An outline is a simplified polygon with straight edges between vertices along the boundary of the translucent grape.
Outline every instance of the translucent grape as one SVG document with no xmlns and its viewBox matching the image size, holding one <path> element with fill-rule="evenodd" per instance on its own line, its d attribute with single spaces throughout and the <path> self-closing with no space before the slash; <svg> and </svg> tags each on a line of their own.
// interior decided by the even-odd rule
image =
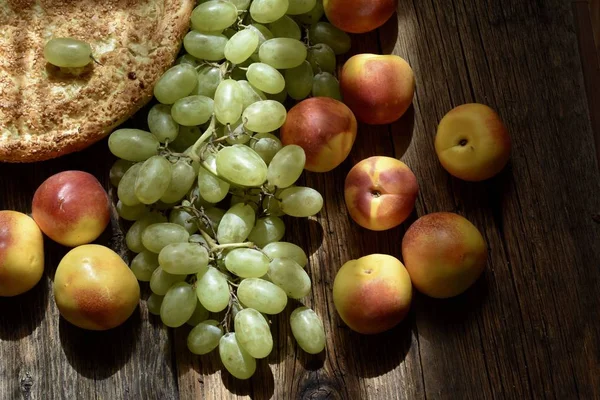
<svg viewBox="0 0 600 400">
<path fill-rule="evenodd" d="M 143 163 L 137 163 L 128 169 L 123 176 L 120 181 L 117 190 L 117 195 L 119 199 L 123 204 L 131 207 L 140 204 L 140 201 L 135 194 L 135 183 L 137 179 L 138 175 Z"/>
<path fill-rule="evenodd" d="M 310 95 L 313 85 L 313 69 L 308 61 L 304 61 L 301 65 L 295 68 L 285 70 L 285 85 L 288 95 L 295 100 L 300 100 L 304 99 Z"/>
<path fill-rule="evenodd" d="M 192 29 L 208 32 L 213 31 L 221 31 L 230 26 L 237 20 L 237 9 L 235 5 L 230 2 L 218 0 L 213 0 L 201 4 L 195 7 L 191 15 L 191 21 Z"/>
<path fill-rule="evenodd" d="M 289 6 L 288 0 L 254 0 L 250 6 L 250 14 L 252 19 L 260 23 L 270 23 L 276 21 L 286 14 Z"/>
<path fill-rule="evenodd" d="M 266 100 L 265 94 L 259 89 L 251 85 L 248 81 L 244 80 L 238 80 L 238 84 L 242 90 L 243 106 L 243 111 L 250 105 L 259 101 Z M 241 125 L 243 129 L 242 119 L 236 122 L 236 128 Z"/>
<path fill-rule="evenodd" d="M 169 222 L 180 225 L 185 228 L 187 232 L 191 235 L 198 231 L 198 226 L 195 221 L 194 217 L 189 213 L 183 209 L 173 209 L 170 213 L 169 218 Z"/>
<path fill-rule="evenodd" d="M 272 242 L 276 242 L 282 239 L 285 233 L 285 224 L 281 219 L 275 216 L 268 216 L 257 220 L 255 226 L 248 237 L 248 240 L 252 242 L 261 248 Z M 263 276 L 261 274 L 257 277 Z"/>
<path fill-rule="evenodd" d="M 253 29 L 258 34 L 259 40 L 259 47 L 267 40 L 274 38 L 274 36 L 272 32 L 264 25 L 258 23 L 254 23 L 250 25 L 249 25 L 248 29 Z"/>
<path fill-rule="evenodd" d="M 351 47 L 351 40 L 349 35 L 327 22 L 321 22 L 314 23 L 310 28 L 309 33 L 311 44 L 323 43 L 329 46 L 334 51 L 336 55 L 340 55 L 349 51 Z"/>
<path fill-rule="evenodd" d="M 254 226 L 255 220 L 255 212 L 253 208 L 242 203 L 240 203 L 231 207 L 224 215 L 217 229 L 217 239 L 220 244 L 237 243 L 243 242 L 248 236 Z"/>
<path fill-rule="evenodd" d="M 231 198 L 230 205 L 231 207 L 239 203 L 246 204 L 252 207 L 256 211 L 258 211 L 258 203 L 260 200 L 260 194 L 233 194 Z"/>
<path fill-rule="evenodd" d="M 144 161 L 149 158 L 158 153 L 159 142 L 156 137 L 149 132 L 137 129 L 118 129 L 111 133 L 108 140 L 108 145 L 112 154 L 122 159 L 135 162 Z"/>
<path fill-rule="evenodd" d="M 316 0 L 289 0 L 289 7 L 286 14 L 293 15 L 298 15 L 310 12 L 314 8 L 316 4 Z"/>
<path fill-rule="evenodd" d="M 131 221 L 135 221 L 139 219 L 146 214 L 149 210 L 147 206 L 143 204 L 139 204 L 132 206 L 128 206 L 124 204 L 119 200 L 116 205 L 116 209 L 119 216 L 125 220 Z"/>
<path fill-rule="evenodd" d="M 282 148 L 282 144 L 280 140 L 274 135 L 270 133 L 259 133 L 253 136 L 253 140 L 250 141 L 250 147 L 264 160 L 266 164 L 269 164 L 277 152 Z"/>
<path fill-rule="evenodd" d="M 153 314 L 154 315 L 160 315 L 160 310 L 164 296 L 161 296 L 154 293 L 151 293 L 147 300 L 147 306 L 149 313 Z"/>
<path fill-rule="evenodd" d="M 112 166 L 109 172 L 109 179 L 111 183 L 114 187 L 118 187 L 119 183 L 126 171 L 134 165 L 134 163 L 123 159 L 118 159 Z"/>
<path fill-rule="evenodd" d="M 171 243 L 163 248 L 159 253 L 158 260 L 161 267 L 165 271 L 172 274 L 190 274 L 199 273 L 205 271 L 208 265 L 208 251 L 202 246 L 195 243 Z"/>
<path fill-rule="evenodd" d="M 281 209 L 288 215 L 295 217 L 307 217 L 317 214 L 323 208 L 323 199 L 320 193 L 314 189 L 306 187 L 291 187 L 281 192 Z"/>
<path fill-rule="evenodd" d="M 312 67 L 314 72 L 328 72 L 331 74 L 335 73 L 337 63 L 336 59 L 336 55 L 332 48 L 325 44 L 320 43 L 313 46 L 309 47 L 308 52 L 307 59 L 310 63 Z"/>
<path fill-rule="evenodd" d="M 270 216 L 276 216 L 280 217 L 286 214 L 281 210 L 281 206 L 280 201 L 279 201 L 273 197 L 269 196 L 268 196 L 263 199 L 263 201 L 262 206 L 266 214 Z"/>
<path fill-rule="evenodd" d="M 247 351 L 250 356 L 260 359 L 266 357 L 271 353 L 273 346 L 273 340 L 269 325 L 261 313 L 254 309 L 250 308 L 245 308 L 237 313 L 234 320 L 235 335 L 240 346 Z"/>
<path fill-rule="evenodd" d="M 213 320 L 206 320 L 196 325 L 190 332 L 187 339 L 187 348 L 194 354 L 201 355 L 208 354 L 218 346 L 220 340 L 223 335 L 223 330 L 217 321 Z"/>
<path fill-rule="evenodd" d="M 306 25 L 312 25 L 319 21 L 323 17 L 324 13 L 323 0 L 316 0 L 316 4 L 309 12 L 295 16 L 295 19 L 299 22 Z"/>
<path fill-rule="evenodd" d="M 144 162 L 138 173 L 135 183 L 135 195 L 143 204 L 152 204 L 158 201 L 166 192 L 171 182 L 172 176 L 172 165 L 164 156 L 153 156 Z"/>
<path fill-rule="evenodd" d="M 166 326 L 175 328 L 181 326 L 187 322 L 194 312 L 197 302 L 198 301 L 194 292 L 194 288 L 189 284 L 185 282 L 178 282 L 171 287 L 165 295 L 161 307 L 160 315 L 162 321 Z"/>
<path fill-rule="evenodd" d="M 254 63 L 247 69 L 246 75 L 249 83 L 265 93 L 274 94 L 281 92 L 285 87 L 285 80 L 279 71 L 269 65 L 262 63 Z"/>
<path fill-rule="evenodd" d="M 267 98 L 270 100 L 276 101 L 282 104 L 284 104 L 287 99 L 287 91 L 284 89 L 283 91 L 274 95 L 267 95 Z"/>
<path fill-rule="evenodd" d="M 175 65 L 182 64 L 188 64 L 194 67 L 198 67 L 200 65 L 200 61 L 191 55 L 189 54 L 184 54 L 175 61 Z"/>
<path fill-rule="evenodd" d="M 174 121 L 181 125 L 188 126 L 192 126 L 201 125 L 207 122 L 210 118 L 213 112 L 214 104 L 213 100 L 209 97 L 197 95 L 191 95 L 178 100 L 172 106 L 171 114 Z"/>
<path fill-rule="evenodd" d="M 171 106 L 163 104 L 155 104 L 150 110 L 148 114 L 147 121 L 150 132 L 157 138 L 159 142 L 163 143 L 167 141 L 171 142 L 175 140 L 179 132 L 179 125 L 175 121 L 171 115 Z"/>
<path fill-rule="evenodd" d="M 306 352 L 310 354 L 317 354 L 324 350 L 326 341 L 323 324 L 320 318 L 313 310 L 306 307 L 299 307 L 292 312 L 290 316 L 290 324 L 293 335 L 301 348 Z"/>
<path fill-rule="evenodd" d="M 244 380 L 250 378 L 256 370 L 256 360 L 245 350 L 240 346 L 236 338 L 236 333 L 228 333 L 221 337 L 219 344 L 219 353 L 221 361 L 229 373 L 236 378 Z M 252 3 L 255 4 L 257 0 Z"/>
<path fill-rule="evenodd" d="M 226 212 L 220 208 L 214 207 L 204 208 L 204 213 L 208 220 L 208 221 L 203 219 L 200 223 L 200 228 L 206 232 L 213 236 L 213 227 L 216 232 Z"/>
<path fill-rule="evenodd" d="M 265 182 L 267 173 L 267 166 L 260 156 L 249 147 L 244 145 L 234 145 L 220 150 L 217 155 L 217 169 L 219 176 L 235 184 L 245 186 L 260 186 Z M 250 106 L 246 111 L 257 105 L 265 102 L 259 102 Z"/>
<path fill-rule="evenodd" d="M 311 285 L 311 280 L 307 273 L 300 265 L 290 258 L 276 258 L 270 263 L 268 276 L 271 281 L 272 282 L 284 290 L 289 297 L 295 299 L 300 299 L 306 296 L 310 293 Z"/>
<path fill-rule="evenodd" d="M 153 273 L 150 279 L 150 288 L 152 292 L 163 297 L 168 291 L 175 283 L 182 282 L 186 279 L 187 275 L 174 275 L 164 272 L 159 266 Z"/>
<path fill-rule="evenodd" d="M 169 144 L 169 148 L 178 152 L 183 152 L 195 143 L 199 138 L 202 132 L 199 127 L 195 126 L 189 127 L 184 126 L 180 126 L 179 131 L 177 138 L 173 142 Z"/>
<path fill-rule="evenodd" d="M 196 172 L 188 160 L 184 159 L 179 159 L 171 168 L 171 180 L 165 192 L 161 197 L 160 200 L 165 203 L 170 204 L 178 202 L 189 192 L 196 178 Z"/>
<path fill-rule="evenodd" d="M 236 6 L 237 10 L 241 10 L 240 11 L 248 9 L 252 0 L 229 0 L 230 2 Z"/>
<path fill-rule="evenodd" d="M 211 312 L 221 312 L 228 306 L 230 299 L 230 295 L 229 286 L 226 277 L 214 267 L 210 266 L 206 272 L 198 274 L 196 286 L 196 293 L 199 300 L 206 309 Z"/>
<path fill-rule="evenodd" d="M 155 254 L 148 251 L 143 251 L 137 255 L 132 259 L 130 268 L 138 280 L 144 282 L 149 282 L 154 271 L 159 267 L 158 256 Z"/>
<path fill-rule="evenodd" d="M 260 61 L 269 65 L 277 69 L 285 69 L 297 67 L 307 58 L 307 47 L 300 41 L 295 39 L 285 38 L 275 38 L 266 41 L 259 47 L 259 55 Z"/>
<path fill-rule="evenodd" d="M 145 248 L 154 253 L 160 253 L 163 248 L 172 243 L 183 243 L 188 241 L 189 237 L 189 233 L 182 226 L 171 223 L 157 223 L 149 226 L 142 232 L 142 243 Z"/>
<path fill-rule="evenodd" d="M 196 298 L 196 307 L 192 316 L 185 322 L 189 325 L 194 327 L 198 325 L 200 323 L 207 320 L 209 318 L 209 314 L 208 310 L 206 310 L 198 300 L 196 295 L 193 296 Z"/>
<path fill-rule="evenodd" d="M 255 277 L 257 278 L 263 276 L 268 271 L 269 265 L 269 258 L 261 252 L 257 250 L 248 248 L 239 248 L 230 251 L 225 258 L 225 265 L 228 270 L 239 277 L 246 278 Z"/>
<path fill-rule="evenodd" d="M 165 104 L 172 104 L 179 99 L 189 95 L 194 89 L 197 83 L 197 74 L 195 68 L 189 64 L 180 64 L 172 67 L 161 76 L 154 87 L 154 95 L 159 102 Z"/>
<path fill-rule="evenodd" d="M 267 178 L 269 184 L 278 188 L 286 188 L 292 185 L 298 180 L 304 169 L 306 158 L 305 153 L 302 147 L 295 145 L 287 145 L 280 150 L 274 157 L 268 167 Z"/>
<path fill-rule="evenodd" d="M 228 183 L 217 177 L 203 168 L 200 168 L 198 175 L 198 186 L 203 198 L 211 203 L 218 203 L 226 197 L 228 193 L 230 185 Z"/>
<path fill-rule="evenodd" d="M 283 290 L 274 284 L 265 280 L 258 278 L 249 278 L 242 280 L 237 291 L 237 295 L 240 301 L 247 307 L 253 308 L 265 314 L 279 314 L 284 310 L 287 304 L 287 295 Z"/>
<path fill-rule="evenodd" d="M 198 31 L 193 30 L 188 32 L 184 38 L 183 43 L 186 51 L 196 58 L 211 61 L 218 61 L 224 59 L 224 50 L 228 40 L 228 38 L 222 34 L 198 32 Z M 197 79 L 195 74 L 193 78 Z"/>
<path fill-rule="evenodd" d="M 142 234 L 145 229 L 152 224 L 161 223 L 167 222 L 167 218 L 161 214 L 157 212 L 150 212 L 143 217 L 139 220 L 134 223 L 129 229 L 126 235 L 126 244 L 128 248 L 132 251 L 136 253 L 140 253 L 147 249 L 143 246 L 142 239 Z"/>
<path fill-rule="evenodd" d="M 322 72 L 314 76 L 313 80 L 312 91 L 312 95 L 315 97 L 328 97 L 333 98 L 339 101 L 342 101 L 340 90 L 340 85 L 338 80 L 331 74 L 327 72 Z"/>
<path fill-rule="evenodd" d="M 243 102 L 242 91 L 237 82 L 231 79 L 226 79 L 220 83 L 216 91 L 214 101 L 214 111 L 218 121 L 223 125 L 235 123 L 242 115 L 243 107 Z"/>
<path fill-rule="evenodd" d="M 302 248 L 292 243 L 286 242 L 275 242 L 267 245 L 262 249 L 264 253 L 268 255 L 271 259 L 282 258 L 288 258 L 293 260 L 297 263 L 303 268 L 307 265 L 308 261 L 307 255 Z"/>
<path fill-rule="evenodd" d="M 217 87 L 221 83 L 222 79 L 222 74 L 220 68 L 211 65 L 207 65 L 202 67 L 198 72 L 198 77 L 197 79 L 198 83 L 195 89 L 191 94 L 194 95 L 200 95 L 212 98 L 214 97 Z"/>
<path fill-rule="evenodd" d="M 255 30 L 251 29 L 245 29 L 238 32 L 231 37 L 225 47 L 224 52 L 225 58 L 235 64 L 240 64 L 249 59 L 259 46 L 259 37 Z"/>
<path fill-rule="evenodd" d="M 281 18 L 269 24 L 269 30 L 273 33 L 274 37 L 281 37 L 294 39 L 299 40 L 301 39 L 301 33 L 300 28 L 296 22 L 291 18 L 286 15 Z"/>
<path fill-rule="evenodd" d="M 59 67 L 72 68 L 79 68 L 88 65 L 92 60 L 92 50 L 90 45 L 86 42 L 70 38 L 53 38 L 47 42 L 44 48 L 44 57 L 49 63 Z"/>
<path fill-rule="evenodd" d="M 287 114 L 285 107 L 279 102 L 272 100 L 265 100 L 263 101 L 257 102 L 247 107 L 242 116 L 246 129 L 247 129 L 253 132 L 264 133 L 272 132 L 280 128 L 285 122 Z"/>
</svg>

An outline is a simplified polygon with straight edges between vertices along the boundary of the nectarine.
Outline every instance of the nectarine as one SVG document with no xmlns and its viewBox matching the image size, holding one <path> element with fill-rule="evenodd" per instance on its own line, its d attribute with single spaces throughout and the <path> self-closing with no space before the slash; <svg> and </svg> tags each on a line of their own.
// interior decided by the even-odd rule
<svg viewBox="0 0 600 400">
<path fill-rule="evenodd" d="M 323 0 L 324 10 L 328 20 L 335 26 L 344 31 L 352 33 L 365 33 L 376 29 L 383 25 L 396 11 L 398 4 L 398 0 Z"/>
</svg>

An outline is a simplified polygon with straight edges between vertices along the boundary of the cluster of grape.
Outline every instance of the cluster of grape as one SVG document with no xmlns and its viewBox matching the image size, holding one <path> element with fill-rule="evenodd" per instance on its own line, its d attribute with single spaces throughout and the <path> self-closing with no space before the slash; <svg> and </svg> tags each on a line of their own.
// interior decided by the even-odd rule
<svg viewBox="0 0 600 400">
<path fill-rule="evenodd" d="M 269 316 L 281 313 L 290 299 L 301 299 L 310 293 L 311 281 L 306 271 L 307 255 L 298 245 L 281 241 L 286 230 L 282 216 L 307 217 L 317 214 L 323 206 L 323 198 L 315 189 L 294 185 L 304 170 L 306 158 L 303 148 L 295 145 L 283 146 L 276 132 L 286 121 L 286 109 L 282 103 L 289 97 L 299 100 L 311 95 L 339 97 L 339 85 L 333 74 L 336 66 L 335 54 L 346 52 L 350 46 L 350 37 L 322 20 L 323 8 L 321 0 L 209 0 L 198 5 L 192 13 L 192 29 L 184 38 L 185 53 L 157 82 L 153 93 L 159 102 L 150 109 L 147 120 L 150 132 L 136 129 L 118 129 L 109 136 L 109 148 L 119 159 L 111 169 L 110 176 L 118 195 L 117 211 L 124 220 L 134 221 L 126 235 L 127 247 L 137 254 L 130 265 L 138 280 L 149 282 L 152 293 L 147 302 L 148 309 L 170 327 L 194 325 L 188 337 L 188 347 L 194 354 L 206 354 L 217 348 L 224 366 L 235 378 L 246 379 L 254 374 L 257 359 L 268 357 L 273 347 Z M 303 306 L 295 309 L 290 316 L 291 330 L 300 347 L 308 353 L 319 353 L 326 347 L 323 323 L 313 310 Z M 213 318 L 218 312 L 224 317 L 219 321 Z"/>
</svg>

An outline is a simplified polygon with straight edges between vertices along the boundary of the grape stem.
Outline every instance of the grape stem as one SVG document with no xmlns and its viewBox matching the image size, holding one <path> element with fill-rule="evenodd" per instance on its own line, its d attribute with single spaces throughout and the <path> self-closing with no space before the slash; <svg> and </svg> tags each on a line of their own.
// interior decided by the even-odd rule
<svg viewBox="0 0 600 400">
<path fill-rule="evenodd" d="M 209 127 L 206 130 L 200 137 L 193 146 L 191 150 L 189 155 L 193 160 L 197 162 L 202 162 L 201 158 L 198 154 L 198 151 L 202 145 L 206 142 L 206 140 L 216 132 L 215 128 L 216 126 L 216 118 L 213 113 Z"/>
<path fill-rule="evenodd" d="M 212 247 L 211 248 L 210 252 L 215 252 L 227 249 L 234 248 L 255 248 L 255 244 L 251 242 L 245 242 L 243 243 L 219 244 Z"/>
</svg>

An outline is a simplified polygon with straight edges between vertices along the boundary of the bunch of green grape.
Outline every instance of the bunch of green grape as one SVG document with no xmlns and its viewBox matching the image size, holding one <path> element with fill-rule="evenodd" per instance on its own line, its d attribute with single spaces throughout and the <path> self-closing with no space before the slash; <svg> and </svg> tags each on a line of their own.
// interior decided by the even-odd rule
<svg viewBox="0 0 600 400">
<path fill-rule="evenodd" d="M 307 217 L 317 214 L 323 206 L 323 197 L 315 189 L 295 185 L 304 170 L 306 158 L 303 148 L 295 145 L 283 146 L 278 137 L 278 130 L 286 121 L 286 98 L 300 100 L 311 95 L 339 98 L 339 83 L 335 77 L 336 55 L 350 50 L 350 37 L 322 20 L 323 6 L 320 0 L 212 0 L 199 2 L 191 17 L 192 30 L 184 37 L 183 45 L 186 52 L 158 81 L 154 89 L 157 104 L 150 109 L 147 118 L 149 130 L 118 129 L 109 136 L 109 149 L 119 159 L 110 170 L 111 183 L 117 187 L 118 202 L 116 208 L 121 218 L 133 222 L 126 235 L 126 244 L 136 255 L 130 266 L 139 281 L 149 282 L 152 293 L 147 302 L 148 309 L 170 327 L 193 325 L 188 337 L 188 349 L 201 356 L 218 348 L 222 363 L 233 376 L 243 380 L 253 376 L 257 359 L 268 357 L 273 347 L 270 316 L 282 313 L 290 299 L 302 299 L 311 292 L 311 280 L 306 271 L 307 255 L 299 246 L 282 240 L 285 233 L 284 216 Z M 325 348 L 325 335 L 322 321 L 312 309 L 302 306 L 295 309 L 290 316 L 291 331 L 301 348 L 308 353 L 318 354 Z"/>
</svg>

